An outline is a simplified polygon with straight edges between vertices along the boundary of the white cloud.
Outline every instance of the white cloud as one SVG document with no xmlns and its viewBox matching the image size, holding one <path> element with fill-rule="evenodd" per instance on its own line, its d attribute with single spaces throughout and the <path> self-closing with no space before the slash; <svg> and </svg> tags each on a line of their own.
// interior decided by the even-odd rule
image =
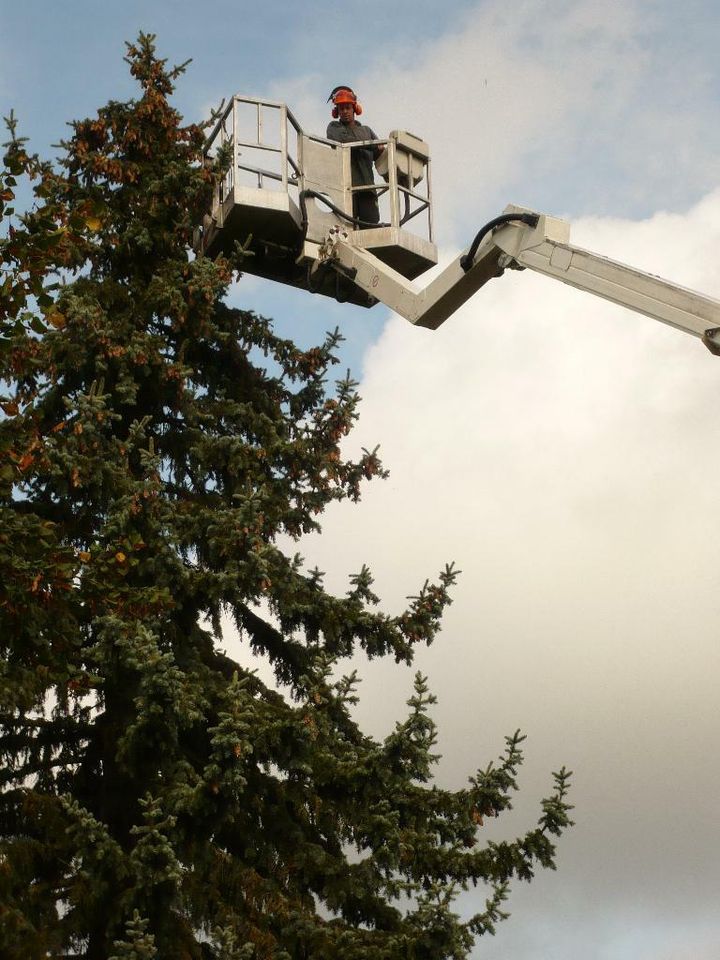
<svg viewBox="0 0 720 960">
<path fill-rule="evenodd" d="M 699 56 L 697 44 L 671 45 L 680 29 L 657 4 L 642 0 L 611 1 L 599 5 L 595 0 L 526 0 L 512 4 L 491 0 L 460 12 L 449 7 L 447 32 L 408 49 L 402 30 L 379 35 L 359 73 L 356 51 L 348 55 L 356 86 L 365 104 L 368 121 L 380 135 L 400 126 L 426 138 L 432 150 L 437 224 L 441 242 L 455 241 L 512 201 L 554 212 L 647 212 L 664 206 L 681 210 L 715 185 L 717 152 L 720 147 L 717 101 L 709 95 L 716 69 Z M 329 112 L 317 94 L 331 85 L 325 58 L 304 75 L 279 82 L 272 94 L 287 101 L 308 131 L 323 132 Z M 704 14 L 710 31 L 718 16 L 709 9 Z"/>
<path fill-rule="evenodd" d="M 720 734 L 716 689 L 720 665 L 716 475 L 720 474 L 720 427 L 715 412 L 720 366 L 698 340 L 526 271 L 494 281 L 434 334 L 393 317 L 366 357 L 362 416 L 351 444 L 380 447 L 392 477 L 370 488 L 359 508 L 334 508 L 325 520 L 325 535 L 302 545 L 309 563 L 328 571 L 328 587 L 342 593 L 348 574 L 369 562 L 386 610 L 395 610 L 449 559 L 464 569 L 441 639 L 417 658 L 438 696 L 444 781 L 454 784 L 501 749 L 504 735 L 521 726 L 530 734 L 516 816 L 487 830 L 523 829 L 534 817 L 551 769 L 565 763 L 576 770 L 577 828 L 561 842 L 559 871 L 514 894 L 512 922 L 477 955 L 599 960 L 676 960 L 714 956 L 720 939 L 715 892 L 720 882 L 720 847 L 715 806 L 720 780 L 713 747 Z M 439 241 L 449 248 L 512 200 L 554 213 L 594 211 L 573 225 L 572 242 L 720 298 L 717 104 L 708 96 L 717 68 L 680 35 L 684 19 L 647 0 L 598 4 L 589 0 L 526 0 L 510 5 L 490 0 L 448 20 L 448 32 L 408 50 L 403 38 L 380 37 L 362 72 L 338 78 L 355 82 L 378 133 L 403 126 L 431 143 Z M 403 711 L 413 671 L 375 662 L 360 669 L 367 679 L 358 715 L 369 731 L 382 735 Z M 328 113 L 316 92 L 326 87 L 326 63 L 275 90 L 309 131 L 323 131 Z M 706 4 L 703 15 L 710 30 L 717 14 Z"/>
<path fill-rule="evenodd" d="M 496 753 L 504 735 L 521 726 L 529 732 L 529 762 L 516 822 L 526 824 L 553 768 L 565 763 L 576 769 L 577 829 L 563 842 L 560 881 L 553 881 L 554 895 L 567 898 L 573 925 L 584 923 L 592 900 L 607 918 L 606 938 L 614 911 L 621 909 L 630 929 L 668 911 L 695 912 L 720 880 L 716 801 L 720 779 L 713 746 L 720 734 L 717 703 L 720 541 L 715 533 L 720 467 L 720 424 L 715 414 L 720 364 L 696 339 L 526 271 L 494 281 L 434 334 L 393 318 L 367 357 L 363 411 L 353 445 L 373 446 L 380 439 L 391 479 L 370 489 L 360 507 L 332 511 L 323 536 L 304 545 L 310 563 L 329 571 L 329 582 L 337 591 L 345 588 L 343 577 L 367 560 L 376 574 L 378 591 L 394 609 L 446 560 L 456 559 L 463 571 L 441 640 L 418 658 L 438 696 L 445 776 L 452 783 Z M 594 219 L 576 223 L 573 238 L 583 245 L 709 293 L 720 294 L 715 258 L 720 232 L 720 190 L 683 215 L 660 214 L 644 222 Z M 408 693 L 409 675 L 392 664 L 371 669 L 362 718 L 378 732 L 386 730 Z M 487 956 L 505 956 L 502 937 Z M 603 953 L 600 944 L 592 957 L 621 957 L 621 952 Z"/>
</svg>

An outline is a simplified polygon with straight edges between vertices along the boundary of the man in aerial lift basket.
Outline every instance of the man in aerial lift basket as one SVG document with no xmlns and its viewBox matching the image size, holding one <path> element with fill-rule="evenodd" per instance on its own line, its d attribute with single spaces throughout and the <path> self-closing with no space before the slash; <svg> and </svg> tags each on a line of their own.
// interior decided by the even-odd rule
<svg viewBox="0 0 720 960">
<path fill-rule="evenodd" d="M 359 123 L 355 118 L 362 113 L 362 107 L 352 89 L 344 85 L 334 87 L 327 101 L 332 101 L 332 120 L 328 125 L 326 133 L 327 139 L 343 143 L 378 140 L 377 136 L 369 126 Z M 352 187 L 374 184 L 373 161 L 378 159 L 384 148 L 381 144 L 368 144 L 364 146 L 353 147 L 351 152 Z M 353 212 L 360 228 L 371 227 L 380 222 L 377 194 L 374 190 L 354 192 L 353 197 Z"/>
</svg>

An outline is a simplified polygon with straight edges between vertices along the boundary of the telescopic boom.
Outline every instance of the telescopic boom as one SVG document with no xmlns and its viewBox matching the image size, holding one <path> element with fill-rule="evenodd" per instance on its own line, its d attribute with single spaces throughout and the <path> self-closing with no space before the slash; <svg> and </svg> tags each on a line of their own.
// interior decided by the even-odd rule
<svg viewBox="0 0 720 960">
<path fill-rule="evenodd" d="M 569 244 L 569 224 L 562 220 L 510 205 L 505 212 L 506 221 L 487 231 L 469 263 L 466 254 L 459 256 L 423 290 L 417 291 L 407 280 L 368 251 L 353 245 L 351 236 L 338 227 L 329 239 L 323 259 L 336 263 L 353 282 L 415 325 L 436 329 L 489 280 L 502 274 L 505 269 L 530 269 L 616 303 L 700 338 L 713 353 L 720 354 L 720 301 Z"/>
</svg>

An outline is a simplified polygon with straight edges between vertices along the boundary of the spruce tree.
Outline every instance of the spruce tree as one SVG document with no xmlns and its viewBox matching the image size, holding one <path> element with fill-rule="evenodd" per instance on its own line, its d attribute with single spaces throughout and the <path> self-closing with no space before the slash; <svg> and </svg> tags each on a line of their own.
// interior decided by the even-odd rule
<svg viewBox="0 0 720 960">
<path fill-rule="evenodd" d="M 358 500 L 363 482 L 384 472 L 375 451 L 348 459 L 341 446 L 357 415 L 358 395 L 349 377 L 327 388 L 340 334 L 309 350 L 275 334 L 270 321 L 224 302 L 239 262 L 192 257 L 189 242 L 218 172 L 199 163 L 204 129 L 184 124 L 169 100 L 182 67 L 170 69 L 157 55 L 150 35 L 128 46 L 127 61 L 140 89 L 136 100 L 110 103 L 93 118 L 74 123 L 58 160 L 43 162 L 28 152 L 11 119 L 0 189 L 3 219 L 0 291 L 0 757 L 0 937 L 5 957 L 157 958 L 431 960 L 466 957 L 477 935 L 495 930 L 511 878 L 530 879 L 536 866 L 554 867 L 554 839 L 568 824 L 567 773 L 561 770 L 533 828 L 512 842 L 481 843 L 483 818 L 508 810 L 522 757 L 519 733 L 509 738 L 500 759 L 471 776 L 465 789 L 449 791 L 433 781 L 436 733 L 426 679 L 417 675 L 407 715 L 383 741 L 366 736 L 353 719 L 357 676 L 342 676 L 342 660 L 358 650 L 410 664 L 416 644 L 433 641 L 456 574 L 451 567 L 422 587 L 400 616 L 381 613 L 367 568 L 354 575 L 344 596 L 333 596 L 285 545 L 318 528 L 320 514 L 332 500 Z M 231 615 L 247 654 L 236 663 L 222 651 L 222 616 Z M 461 920 L 454 902 L 460 890 L 486 886 L 475 915 Z M 20 217 L 10 206 L 23 176 L 34 185 L 34 205 Z M 277 683 L 265 685 L 254 672 L 254 654 L 272 662 Z"/>
</svg>

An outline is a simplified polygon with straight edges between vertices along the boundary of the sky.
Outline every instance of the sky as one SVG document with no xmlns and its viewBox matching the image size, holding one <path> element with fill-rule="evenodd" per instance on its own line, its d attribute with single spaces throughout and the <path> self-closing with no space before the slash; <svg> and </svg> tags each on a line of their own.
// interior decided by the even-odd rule
<svg viewBox="0 0 720 960">
<path fill-rule="evenodd" d="M 472 954 L 487 960 L 717 960 L 720 956 L 720 778 L 717 680 L 720 673 L 720 550 L 717 477 L 720 473 L 720 363 L 694 338 L 525 270 L 491 282 L 436 332 L 416 329 L 381 306 L 367 311 L 246 277 L 231 290 L 230 301 L 274 317 L 281 331 L 309 343 L 338 324 L 346 337 L 341 359 L 360 381 L 361 418 L 347 451 L 379 444 L 390 478 L 369 486 L 360 505 L 332 507 L 321 534 L 300 544 L 309 566 L 320 565 L 329 587 L 342 593 L 349 575 L 368 562 L 387 612 L 400 612 L 407 597 L 451 560 L 463 570 L 440 638 L 416 659 L 438 697 L 442 783 L 456 785 L 503 750 L 503 737 L 520 727 L 528 736 L 515 811 L 483 828 L 491 839 L 521 831 L 532 823 L 557 767 L 574 769 L 575 826 L 559 843 L 558 869 L 512 891 L 509 919 Z M 720 7 L 711 2 L 543 0 L 364 3 L 359 11 L 337 3 L 125 2 L 6 3 L 0 33 L 0 104 L 5 115 L 12 106 L 33 146 L 44 152 L 65 134 L 65 122 L 135 93 L 122 60 L 124 44 L 141 30 L 157 33 L 159 49 L 173 63 L 194 59 L 178 86 L 176 103 L 188 120 L 203 120 L 212 105 L 235 92 L 286 101 L 306 129 L 322 133 L 328 119 L 327 94 L 338 82 L 354 85 L 374 130 L 409 129 L 431 144 L 438 246 L 445 262 L 466 247 L 477 229 L 511 201 L 570 220 L 572 242 L 720 298 L 720 67 Z M 415 669 L 356 661 L 364 680 L 358 715 L 367 731 L 382 737 L 402 715 Z M 458 909 L 472 913 L 472 898 L 463 898 Z"/>
</svg>

